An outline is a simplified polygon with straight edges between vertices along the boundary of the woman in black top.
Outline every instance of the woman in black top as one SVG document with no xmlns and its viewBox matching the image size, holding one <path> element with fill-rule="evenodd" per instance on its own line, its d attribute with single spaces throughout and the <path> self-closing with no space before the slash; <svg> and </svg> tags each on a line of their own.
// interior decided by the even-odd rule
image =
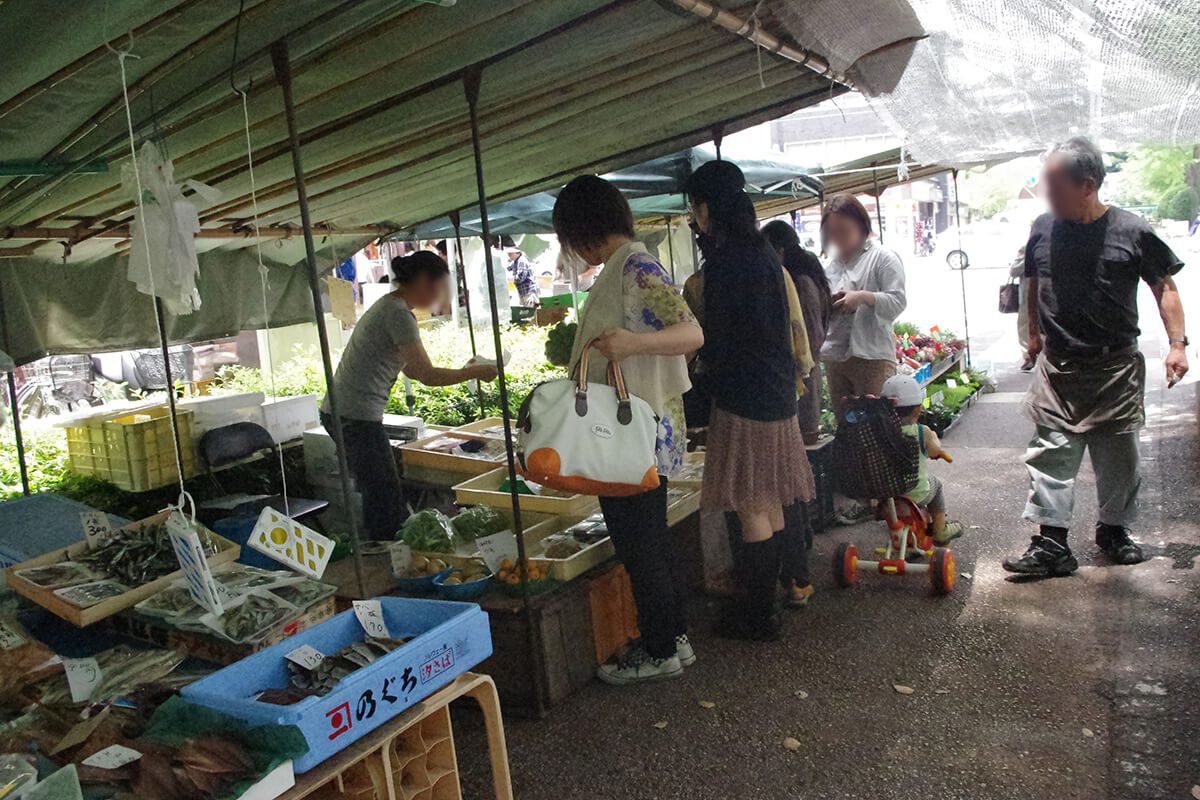
<svg viewBox="0 0 1200 800">
<path fill-rule="evenodd" d="M 796 373 L 783 271 L 777 256 L 758 229 L 752 202 L 745 192 L 743 172 L 729 161 L 705 163 L 688 179 L 687 192 L 695 225 L 711 240 L 711 253 L 705 263 L 704 306 L 705 347 L 702 352 L 713 402 L 701 506 L 709 510 L 736 512 L 742 529 L 743 545 L 737 571 L 738 597 L 723 617 L 719 632 L 735 638 L 778 639 L 780 624 L 774 596 L 780 569 L 780 533 L 784 528 L 784 507 L 813 496 L 812 479 L 797 421 Z"/>
</svg>

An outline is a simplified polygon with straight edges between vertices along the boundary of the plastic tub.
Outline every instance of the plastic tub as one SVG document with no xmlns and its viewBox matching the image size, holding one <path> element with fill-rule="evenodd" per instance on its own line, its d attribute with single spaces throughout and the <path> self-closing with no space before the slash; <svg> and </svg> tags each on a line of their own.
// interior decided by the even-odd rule
<svg viewBox="0 0 1200 800">
<path fill-rule="evenodd" d="M 394 637 L 411 636 L 413 640 L 375 662 L 348 675 L 325 697 L 309 697 L 288 707 L 255 701 L 258 691 L 289 686 L 285 655 L 306 644 L 327 655 L 366 637 L 353 611 L 347 611 L 247 657 L 181 690 L 187 701 L 213 708 L 254 725 L 297 725 L 309 744 L 309 752 L 294 761 L 297 774 L 309 770 L 447 684 L 491 655 L 492 645 L 487 615 L 476 605 L 438 600 L 379 597 L 387 631 Z"/>
<path fill-rule="evenodd" d="M 448 568 L 439 572 L 430 575 L 415 577 L 394 577 L 395 587 L 402 591 L 410 593 L 423 593 L 430 594 L 434 592 L 436 581 L 450 574 L 452 568 Z"/>
<path fill-rule="evenodd" d="M 443 582 L 448 574 L 435 578 L 434 584 L 439 596 L 447 600 L 467 602 L 475 601 L 491 588 L 493 576 L 489 574 L 474 581 L 458 584 L 447 584 Z M 451 570 L 450 573 L 459 572 L 461 570 Z"/>
</svg>

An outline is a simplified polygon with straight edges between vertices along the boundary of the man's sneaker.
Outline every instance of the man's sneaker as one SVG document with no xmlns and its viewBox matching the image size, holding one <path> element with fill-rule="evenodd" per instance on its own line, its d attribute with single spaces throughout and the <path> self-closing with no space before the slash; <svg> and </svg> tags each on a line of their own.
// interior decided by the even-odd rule
<svg viewBox="0 0 1200 800">
<path fill-rule="evenodd" d="M 1122 526 L 1116 526 L 1097 523 L 1095 531 L 1095 542 L 1109 559 L 1116 564 L 1125 565 L 1131 565 L 1140 563 L 1146 559 L 1139 544 L 1132 539 L 1128 529 Z"/>
<path fill-rule="evenodd" d="M 597 677 L 604 682 L 613 685 L 624 685 L 672 678 L 681 676 L 683 669 L 678 654 L 673 654 L 666 658 L 655 658 L 645 651 L 640 643 L 633 643 L 622 652 L 598 668 Z"/>
<path fill-rule="evenodd" d="M 947 521 L 942 529 L 934 533 L 932 537 L 934 544 L 938 546 L 944 547 L 954 540 L 962 536 L 964 531 L 964 527 L 961 522 L 953 521 Z"/>
<path fill-rule="evenodd" d="M 682 667 L 690 667 L 696 663 L 697 657 L 688 637 L 685 633 L 675 637 L 676 650 L 676 654 Z"/>
<path fill-rule="evenodd" d="M 1019 574 L 1039 576 L 1065 576 L 1074 572 L 1078 567 L 1078 562 L 1068 547 L 1042 535 L 1033 535 L 1030 546 L 1022 556 L 1005 558 L 1002 565 L 1005 570 Z"/>
</svg>

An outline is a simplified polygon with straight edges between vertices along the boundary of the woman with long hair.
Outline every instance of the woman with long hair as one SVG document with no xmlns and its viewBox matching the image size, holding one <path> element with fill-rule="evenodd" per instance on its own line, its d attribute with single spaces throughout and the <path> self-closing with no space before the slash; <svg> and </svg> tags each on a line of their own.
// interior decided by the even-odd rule
<svg viewBox="0 0 1200 800">
<path fill-rule="evenodd" d="M 776 585 L 780 571 L 784 508 L 814 495 L 813 480 L 797 421 L 797 354 L 794 349 L 786 276 L 774 251 L 758 229 L 753 204 L 744 190 L 745 180 L 740 168 L 727 161 L 702 164 L 690 177 L 685 188 L 693 220 L 711 244 L 705 264 L 704 299 L 706 344 L 703 354 L 713 406 L 708 432 L 702 506 L 709 510 L 736 513 L 743 537 L 735 567 L 738 594 L 723 615 L 717 632 L 732 638 L 775 640 L 781 627 L 776 600 Z"/>
<path fill-rule="evenodd" d="M 588 343 L 604 357 L 588 357 L 588 381 L 605 382 L 608 363 L 620 363 L 628 391 L 649 403 L 659 418 L 655 454 L 661 483 L 656 489 L 633 496 L 599 498 L 611 541 L 630 576 L 641 638 L 598 669 L 598 678 L 610 684 L 623 685 L 678 676 L 697 659 L 687 636 L 684 590 L 672 536 L 667 524 L 667 490 L 669 478 L 681 468 L 687 445 L 682 395 L 690 388 L 685 356 L 702 347 L 704 334 L 662 265 L 634 238 L 632 212 L 618 188 L 596 176 L 579 176 L 565 186 L 556 201 L 551 218 L 562 249 L 588 265 L 604 265 L 582 310 L 569 367 L 574 372 Z"/>
</svg>

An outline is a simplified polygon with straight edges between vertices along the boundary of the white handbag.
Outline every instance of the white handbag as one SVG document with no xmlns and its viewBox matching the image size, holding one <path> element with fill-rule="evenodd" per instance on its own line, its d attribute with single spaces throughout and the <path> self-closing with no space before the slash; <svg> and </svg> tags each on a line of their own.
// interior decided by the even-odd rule
<svg viewBox="0 0 1200 800">
<path fill-rule="evenodd" d="M 556 489 L 594 496 L 627 496 L 652 490 L 659 485 L 656 455 L 658 420 L 649 404 L 626 390 L 619 364 L 609 364 L 607 385 L 587 382 L 589 343 L 582 351 L 577 378 L 551 381 L 536 386 L 523 403 L 518 416 L 518 461 L 522 474 L 535 482 Z"/>
</svg>

